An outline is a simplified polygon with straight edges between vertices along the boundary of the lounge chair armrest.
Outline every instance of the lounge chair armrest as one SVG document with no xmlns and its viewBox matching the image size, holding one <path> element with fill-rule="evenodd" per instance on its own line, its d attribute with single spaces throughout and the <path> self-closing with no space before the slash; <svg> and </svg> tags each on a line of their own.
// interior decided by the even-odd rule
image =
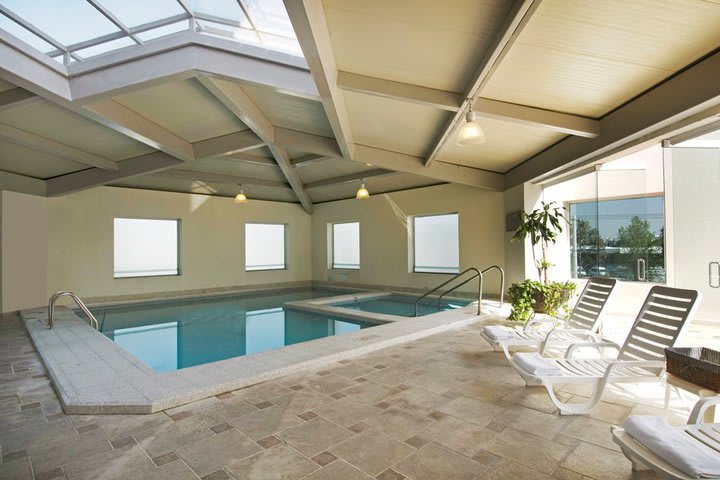
<svg viewBox="0 0 720 480">
<path fill-rule="evenodd" d="M 591 341 L 595 342 L 600 341 L 596 334 L 589 330 L 585 329 L 559 329 L 548 332 L 546 337 L 539 349 L 539 354 L 544 355 L 545 350 L 551 347 L 555 337 L 564 334 L 572 334 L 580 336 L 585 336 L 587 341 Z"/>
<path fill-rule="evenodd" d="M 616 360 L 610 361 L 606 372 L 606 376 L 610 376 L 613 371 L 622 368 L 656 368 L 665 369 L 665 361 L 657 360 Z"/>
<path fill-rule="evenodd" d="M 560 320 L 556 318 L 549 316 L 540 316 L 536 315 L 527 320 L 523 328 L 526 332 L 537 326 L 548 324 L 554 324 Z"/>
<path fill-rule="evenodd" d="M 622 348 L 614 342 L 606 341 L 599 341 L 597 342 L 575 343 L 569 347 L 565 355 L 567 359 L 571 358 L 575 351 L 581 348 L 596 348 L 599 352 L 601 348 L 614 348 L 619 352 Z"/>
<path fill-rule="evenodd" d="M 718 405 L 720 405 L 720 396 L 713 396 L 709 397 L 701 398 L 694 406 L 687 423 L 692 424 L 702 423 L 706 410 L 711 407 Z"/>
</svg>

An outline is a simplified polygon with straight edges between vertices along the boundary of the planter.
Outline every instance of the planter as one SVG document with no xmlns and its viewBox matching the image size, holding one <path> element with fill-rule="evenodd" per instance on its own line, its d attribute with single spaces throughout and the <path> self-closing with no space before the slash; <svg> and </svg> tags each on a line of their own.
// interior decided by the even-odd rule
<svg viewBox="0 0 720 480">
<path fill-rule="evenodd" d="M 536 292 L 533 296 L 533 303 L 532 310 L 537 314 L 546 314 L 546 292 L 540 292 Z M 559 295 L 558 306 L 561 307 L 567 305 L 571 297 L 574 290 L 560 290 Z M 560 308 L 555 307 L 555 312 Z"/>
<path fill-rule="evenodd" d="M 518 322 L 526 322 L 535 312 L 553 316 L 563 313 L 568 313 L 569 307 L 569 301 L 577 286 L 572 282 L 553 282 L 546 285 L 537 281 L 525 280 L 524 282 L 512 284 L 508 292 L 512 306 L 512 310 L 509 319 Z"/>
</svg>

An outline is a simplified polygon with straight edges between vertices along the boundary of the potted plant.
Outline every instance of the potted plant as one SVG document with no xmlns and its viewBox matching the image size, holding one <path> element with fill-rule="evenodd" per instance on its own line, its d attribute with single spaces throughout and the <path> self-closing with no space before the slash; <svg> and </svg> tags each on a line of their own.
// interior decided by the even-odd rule
<svg viewBox="0 0 720 480">
<path fill-rule="evenodd" d="M 533 260 L 538 273 L 538 281 L 528 279 L 522 282 L 513 284 L 508 291 L 512 306 L 512 310 L 509 320 L 525 321 L 535 313 L 542 313 L 552 316 L 557 316 L 560 312 L 569 313 L 569 301 L 577 286 L 572 282 L 548 282 L 548 270 L 552 266 L 547 257 L 549 245 L 555 243 L 559 234 L 563 231 L 563 225 L 567 220 L 563 212 L 564 208 L 553 206 L 554 202 L 546 203 L 541 201 L 541 207 L 529 213 L 521 211 L 519 225 L 512 241 L 524 241 L 526 237 L 530 239 Z M 535 251 L 540 246 L 540 259 Z"/>
</svg>

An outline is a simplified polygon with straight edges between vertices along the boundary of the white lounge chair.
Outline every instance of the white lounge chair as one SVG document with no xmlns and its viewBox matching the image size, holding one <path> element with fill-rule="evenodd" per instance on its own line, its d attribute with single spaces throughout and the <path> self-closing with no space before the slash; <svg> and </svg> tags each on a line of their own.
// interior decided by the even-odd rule
<svg viewBox="0 0 720 480">
<path fill-rule="evenodd" d="M 692 316 L 701 298 L 701 294 L 697 291 L 657 286 L 653 286 L 650 291 L 622 347 L 612 342 L 606 341 L 573 344 L 568 348 L 564 358 L 558 359 L 543 358 L 536 353 L 515 353 L 509 362 L 530 386 L 544 386 L 553 402 L 559 409 L 561 414 L 586 414 L 599 403 L 607 383 L 637 383 L 657 380 L 665 366 L 664 348 L 673 347 Z M 586 384 L 593 386 L 593 391 L 588 401 L 583 403 L 569 403 L 560 401 L 554 390 L 555 385 Z M 605 349 L 610 348 L 619 351 L 615 359 L 578 359 L 573 357 L 579 348 Z"/>
<path fill-rule="evenodd" d="M 650 428 L 651 434 L 640 438 L 635 438 L 623 428 L 611 427 L 613 440 L 632 463 L 633 478 L 636 478 L 636 472 L 652 470 L 662 478 L 687 480 L 699 478 L 711 478 L 720 479 L 720 423 L 702 423 L 705 410 L 720 403 L 720 396 L 701 399 L 694 407 L 687 424 L 682 426 L 671 426 L 663 424 L 661 419 L 657 419 L 661 428 L 657 429 L 657 437 L 652 435 L 654 429 Z"/>
<path fill-rule="evenodd" d="M 503 351 L 506 357 L 510 360 L 510 351 L 520 348 L 527 349 L 536 349 L 541 355 L 545 354 L 549 346 L 556 347 L 564 347 L 581 341 L 600 340 L 598 334 L 601 324 L 601 314 L 616 284 L 616 279 L 597 277 L 590 277 L 574 307 L 572 312 L 565 321 L 563 328 L 553 329 L 549 331 L 537 328 L 543 324 L 557 321 L 553 318 L 532 318 L 527 321 L 522 331 L 505 327 L 485 327 L 481 333 L 484 339 L 497 351 Z"/>
</svg>

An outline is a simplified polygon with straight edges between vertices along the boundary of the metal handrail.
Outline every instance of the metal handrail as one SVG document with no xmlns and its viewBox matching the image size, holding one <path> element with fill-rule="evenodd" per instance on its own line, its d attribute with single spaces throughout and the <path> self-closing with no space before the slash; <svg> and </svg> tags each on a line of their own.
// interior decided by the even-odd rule
<svg viewBox="0 0 720 480">
<path fill-rule="evenodd" d="M 473 270 L 475 273 L 468 281 L 475 278 L 479 277 L 478 298 L 478 314 L 479 316 L 481 311 L 482 283 L 482 274 L 478 268 L 471 267 L 453 276 L 453 277 L 432 289 L 416 299 L 414 307 L 415 313 L 415 317 L 417 317 L 418 309 L 418 305 L 421 300 L 465 274 Z"/>
<path fill-rule="evenodd" d="M 88 316 L 91 321 L 91 325 L 97 330 L 99 330 L 99 326 L 98 321 L 82 301 L 75 293 L 68 291 L 57 291 L 50 297 L 48 307 L 48 325 L 51 330 L 54 325 L 54 316 L 55 304 L 58 299 L 64 296 L 68 296 L 73 299 L 80 309 Z"/>
<path fill-rule="evenodd" d="M 502 307 L 504 303 L 504 270 L 497 265 L 493 265 L 488 267 L 479 273 L 484 274 L 490 270 L 497 269 L 500 273 L 500 279 L 501 283 L 500 288 L 500 306 Z M 463 282 L 455 286 L 441 294 L 438 298 L 437 307 L 439 311 L 441 303 L 443 297 L 474 279 L 477 276 L 474 276 L 469 278 Z"/>
</svg>

